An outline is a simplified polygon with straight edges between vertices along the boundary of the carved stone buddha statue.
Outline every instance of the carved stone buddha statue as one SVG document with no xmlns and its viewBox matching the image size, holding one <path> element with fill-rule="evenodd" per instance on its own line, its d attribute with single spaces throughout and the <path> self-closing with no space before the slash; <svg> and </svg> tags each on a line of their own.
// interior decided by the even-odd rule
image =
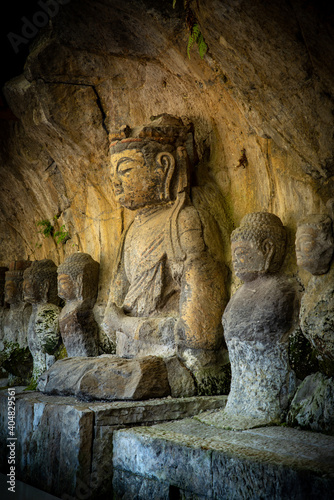
<svg viewBox="0 0 334 500">
<path fill-rule="evenodd" d="M 124 231 L 120 241 L 113 277 L 110 286 L 110 296 L 104 318 L 104 329 L 116 342 L 116 356 L 106 355 L 58 361 L 40 382 L 40 390 L 59 394 L 61 385 L 64 392 L 95 399 L 139 399 L 168 396 L 188 396 L 196 393 L 219 392 L 225 377 L 223 368 L 228 364 L 227 350 L 224 343 L 221 317 L 226 301 L 225 269 L 221 262 L 214 258 L 205 226 L 190 198 L 190 175 L 196 159 L 192 126 L 186 125 L 179 118 L 164 114 L 154 118 L 148 125 L 132 129 L 128 127 L 110 136 L 111 177 L 116 200 L 123 208 L 135 211 L 134 220 Z"/>
<path fill-rule="evenodd" d="M 332 221 L 330 217 L 326 215 L 310 215 L 299 222 L 297 227 L 296 238 L 296 248 L 297 264 L 315 276 L 324 274 L 328 272 L 333 255 L 334 249 L 334 243 L 332 225 Z"/>
<path fill-rule="evenodd" d="M 98 356 L 98 328 L 93 314 L 92 309 L 96 300 L 98 289 L 99 263 L 93 260 L 91 256 L 85 253 L 78 252 L 69 256 L 58 268 L 58 295 L 67 302 L 66 303 L 60 314 L 59 321 L 61 334 L 68 356 Z"/>
<path fill-rule="evenodd" d="M 334 267 L 331 263 L 334 251 L 334 243 L 332 221 L 328 215 L 310 215 L 298 223 L 296 238 L 296 246 L 297 264 L 308 271 L 313 275 L 309 281 L 301 301 L 300 318 L 300 324 L 302 331 L 305 336 L 317 350 L 323 370 L 328 376 L 334 376 Z"/>
<path fill-rule="evenodd" d="M 295 377 L 289 366 L 288 355 L 288 336 L 293 324 L 295 309 L 295 286 L 287 279 L 278 273 L 285 255 L 286 233 L 280 220 L 275 214 L 260 212 L 246 215 L 242 220 L 240 227 L 232 232 L 231 240 L 233 266 L 236 275 L 245 282 L 233 296 L 227 306 L 223 315 L 224 332 L 230 358 L 232 374 L 231 390 L 225 410 L 210 416 L 206 416 L 200 419 L 223 428 L 241 429 L 281 422 L 287 410 L 289 401 L 293 394 Z"/>
<path fill-rule="evenodd" d="M 23 290 L 22 290 L 24 270 L 31 265 L 30 261 L 22 260 L 9 262 L 9 269 L 5 272 L 4 295 L 4 300 L 7 307 L 3 309 L 2 322 L 1 349 L 6 351 L 7 360 L 4 360 L 4 367 L 10 376 L 11 382 L 21 384 L 25 383 L 29 380 L 31 375 L 32 359 L 28 348 L 27 335 L 29 319 L 32 311 L 30 304 L 26 304 L 23 300 Z"/>
<path fill-rule="evenodd" d="M 5 274 L 5 280 L 4 297 L 5 303 L 9 304 L 10 308 L 8 313 L 4 319 L 4 340 L 12 343 L 16 343 L 21 347 L 27 347 L 27 327 L 31 311 L 31 307 L 27 306 L 23 300 L 23 291 L 22 287 L 23 283 L 23 272 L 31 265 L 31 261 L 14 261 L 9 264 L 9 270 Z"/>
<path fill-rule="evenodd" d="M 111 143 L 111 174 L 116 199 L 124 208 L 137 211 L 131 226 L 124 233 L 119 249 L 117 265 L 104 322 L 110 331 L 117 331 L 117 355 L 124 357 L 133 357 L 146 355 L 167 356 L 177 355 L 192 373 L 200 378 L 200 372 L 211 364 L 216 364 L 223 338 L 220 319 L 226 299 L 224 270 L 211 256 L 203 236 L 203 224 L 196 209 L 190 200 L 190 174 L 196 158 L 192 127 L 184 125 L 181 119 L 165 114 L 153 119 L 149 125 L 127 131 Z"/>
<path fill-rule="evenodd" d="M 24 271 L 23 279 L 23 295 L 25 302 L 32 304 L 32 313 L 29 321 L 28 330 L 28 343 L 30 351 L 33 357 L 33 379 L 35 380 L 56 361 L 54 354 L 60 343 L 59 325 L 58 320 L 60 309 L 58 305 L 59 301 L 57 294 L 57 267 L 52 260 L 45 259 L 38 261 L 34 261 L 30 267 Z"/>
</svg>

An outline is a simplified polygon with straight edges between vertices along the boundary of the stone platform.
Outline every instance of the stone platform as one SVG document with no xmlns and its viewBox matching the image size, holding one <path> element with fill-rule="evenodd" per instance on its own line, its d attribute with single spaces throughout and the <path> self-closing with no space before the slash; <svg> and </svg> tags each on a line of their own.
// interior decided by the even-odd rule
<svg viewBox="0 0 334 500">
<path fill-rule="evenodd" d="M 285 427 L 265 427 L 243 431 L 234 431 L 219 429 L 201 422 L 194 418 L 147 427 L 118 431 L 114 434 L 114 499 L 159 500 L 183 499 L 196 500 L 220 499 L 237 500 L 334 500 L 334 437 Z"/>
<path fill-rule="evenodd" d="M 65 500 L 112 498 L 112 469 L 113 451 L 112 438 L 115 430 L 137 426 L 146 426 L 192 416 L 204 411 L 225 407 L 227 396 L 153 399 L 145 401 L 85 402 L 73 397 L 66 397 L 45 395 L 39 392 L 26 391 L 22 388 L 16 388 L 15 407 L 16 426 L 15 431 L 16 479 L 50 493 Z M 1 472 L 5 474 L 9 472 L 7 460 L 8 442 L 7 411 L 8 413 L 7 388 L 0 391 L 0 452 Z"/>
</svg>

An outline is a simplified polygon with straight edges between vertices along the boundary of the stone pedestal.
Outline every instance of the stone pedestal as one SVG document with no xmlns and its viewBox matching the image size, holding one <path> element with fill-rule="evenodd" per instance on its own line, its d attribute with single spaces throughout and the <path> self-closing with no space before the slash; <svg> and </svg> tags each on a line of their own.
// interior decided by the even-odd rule
<svg viewBox="0 0 334 500">
<path fill-rule="evenodd" d="M 16 444 L 16 479 L 60 497 L 64 500 L 105 498 L 111 498 L 112 493 L 113 455 L 114 451 L 112 441 L 114 431 L 135 426 L 152 425 L 158 423 L 185 418 L 207 410 L 222 407 L 226 401 L 226 396 L 175 398 L 158 399 L 136 402 L 123 401 L 103 403 L 99 402 L 89 403 L 80 401 L 74 397 L 51 396 L 31 391 L 25 392 L 16 390 L 16 426 L 15 430 Z M 9 470 L 7 441 L 8 435 L 7 413 L 8 409 L 7 389 L 0 391 L 0 444 L 1 472 L 7 474 Z"/>
<path fill-rule="evenodd" d="M 155 426 L 118 431 L 114 436 L 114 477 L 113 482 L 114 498 L 118 500 L 126 498 L 140 500 L 168 500 L 172 498 L 179 498 L 203 500 L 220 499 L 239 499 L 256 500 L 261 499 L 284 500 L 292 499 L 297 500 L 333 500 L 334 482 L 334 437 L 282 427 L 269 427 L 244 431 L 230 431 L 203 424 L 196 419 L 186 419 Z"/>
</svg>

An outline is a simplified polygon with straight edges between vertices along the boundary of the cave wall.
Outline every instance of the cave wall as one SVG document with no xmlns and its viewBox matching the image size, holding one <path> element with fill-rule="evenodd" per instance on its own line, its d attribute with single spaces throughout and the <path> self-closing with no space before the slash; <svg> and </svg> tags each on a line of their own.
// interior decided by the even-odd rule
<svg viewBox="0 0 334 500">
<path fill-rule="evenodd" d="M 253 211 L 269 211 L 278 215 L 289 230 L 289 251 L 285 265 L 285 272 L 299 276 L 305 285 L 309 276 L 296 268 L 293 246 L 296 221 L 308 213 L 327 213 L 326 204 L 334 192 L 333 133 L 333 16 L 326 6 L 308 1 L 215 0 L 191 1 L 189 5 L 197 19 L 209 50 L 202 60 L 195 45 L 187 56 L 188 31 L 185 21 L 186 14 L 182 0 L 177 0 L 173 10 L 172 1 L 128 0 L 70 0 L 33 42 L 22 74 L 7 83 L 4 90 L 7 101 L 18 120 L 1 122 L 0 264 L 4 265 L 13 260 L 51 258 L 58 264 L 75 251 L 85 251 L 101 264 L 99 295 L 95 313 L 100 322 L 109 293 L 112 267 L 120 235 L 132 215 L 116 206 L 109 178 L 108 151 L 108 134 L 123 125 L 136 126 L 148 121 L 151 116 L 166 112 L 187 118 L 193 122 L 200 161 L 196 173 L 196 182 L 202 186 L 212 186 L 223 196 L 227 216 L 236 227 L 244 214 Z M 45 218 L 69 233 L 70 237 L 64 244 L 43 236 L 37 223 Z M 217 219 L 223 216 L 214 196 L 210 203 Z"/>
</svg>

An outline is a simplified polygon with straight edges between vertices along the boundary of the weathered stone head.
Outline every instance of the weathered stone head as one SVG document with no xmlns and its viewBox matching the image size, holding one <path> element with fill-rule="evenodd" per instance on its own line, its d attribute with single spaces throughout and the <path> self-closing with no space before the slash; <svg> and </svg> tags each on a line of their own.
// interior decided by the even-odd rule
<svg viewBox="0 0 334 500">
<path fill-rule="evenodd" d="M 328 272 L 334 249 L 334 243 L 332 221 L 330 217 L 326 215 L 310 215 L 298 223 L 296 235 L 296 248 L 297 264 L 314 275 L 320 275 Z"/>
<path fill-rule="evenodd" d="M 23 297 L 24 301 L 32 304 L 43 303 L 41 304 L 52 303 L 58 305 L 59 301 L 57 293 L 57 267 L 53 261 L 48 259 L 38 261 L 34 261 L 30 267 L 24 271 L 23 278 Z"/>
<path fill-rule="evenodd" d="M 9 304 L 18 304 L 23 302 L 23 292 L 22 294 L 23 276 L 24 270 L 28 268 L 31 264 L 31 261 L 14 261 L 9 264 L 9 270 L 5 274 L 5 302 Z"/>
<path fill-rule="evenodd" d="M 177 198 L 178 194 L 187 190 L 189 186 L 190 164 L 195 162 L 197 157 L 195 150 L 192 129 L 192 125 L 185 125 L 181 119 L 167 114 L 163 114 L 153 118 L 150 124 L 132 129 L 127 127 L 120 133 L 111 134 L 110 155 L 111 153 L 112 179 L 116 200 L 124 207 L 133 210 L 149 205 L 161 204 Z"/>
<path fill-rule="evenodd" d="M 99 263 L 93 260 L 91 256 L 85 253 L 80 252 L 70 255 L 58 268 L 58 296 L 67 301 L 81 301 L 86 300 L 95 302 L 98 289 Z"/>
<path fill-rule="evenodd" d="M 258 277 L 267 273 L 274 273 L 279 270 L 284 260 L 286 245 L 286 231 L 280 219 L 275 214 L 264 212 L 254 212 L 246 215 L 242 220 L 240 226 L 232 232 L 231 238 L 232 260 L 235 274 L 245 282 L 254 280 Z"/>
</svg>

